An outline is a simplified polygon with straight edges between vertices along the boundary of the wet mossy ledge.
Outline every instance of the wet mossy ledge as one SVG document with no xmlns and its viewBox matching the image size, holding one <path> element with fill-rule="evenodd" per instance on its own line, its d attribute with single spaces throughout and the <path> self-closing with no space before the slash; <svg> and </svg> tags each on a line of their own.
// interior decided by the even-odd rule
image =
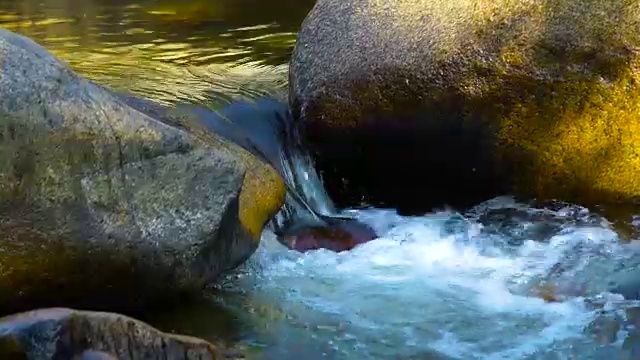
<svg viewBox="0 0 640 360">
<path fill-rule="evenodd" d="M 341 205 L 374 204 L 421 212 L 443 204 L 467 206 L 501 194 L 512 194 L 526 198 L 565 200 L 586 205 L 632 203 L 640 201 L 640 32 L 640 0 L 401 0 L 390 6 L 385 1 L 319 0 L 302 25 L 291 62 L 290 102 L 296 119 L 302 124 L 330 193 Z"/>
<path fill-rule="evenodd" d="M 167 108 L 146 100 L 115 93 L 79 76 L 39 45 L 25 37 L 0 29 L 0 314 L 55 306 L 114 311 L 132 311 L 198 295 L 202 289 L 223 274 L 243 263 L 257 249 L 261 230 L 283 204 L 285 195 L 284 185 L 275 170 L 241 148 L 201 129 L 195 120 L 171 116 Z"/>
</svg>

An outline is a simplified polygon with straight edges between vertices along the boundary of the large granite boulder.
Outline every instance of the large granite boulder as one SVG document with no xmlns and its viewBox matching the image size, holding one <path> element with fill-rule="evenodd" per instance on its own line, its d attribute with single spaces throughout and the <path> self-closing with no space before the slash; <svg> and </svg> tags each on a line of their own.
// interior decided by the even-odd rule
<svg viewBox="0 0 640 360">
<path fill-rule="evenodd" d="M 290 101 L 294 116 L 302 125 L 330 194 L 341 206 L 364 202 L 422 211 L 428 206 L 471 204 L 504 193 L 544 199 L 555 198 L 587 204 L 638 201 L 640 193 L 640 76 L 640 0 L 408 0 L 396 1 L 318 0 L 302 25 L 290 65 Z"/>
<path fill-rule="evenodd" d="M 164 333 L 143 322 L 119 314 L 102 312 L 82 311 L 66 308 L 46 308 L 0 318 L 0 358 L 9 360 L 36 359 L 110 360 L 151 359 L 212 360 L 225 358 L 222 350 L 203 340 L 191 337 Z"/>
<path fill-rule="evenodd" d="M 67 306 L 101 309 L 127 309 L 159 303 L 197 292 L 224 272 L 237 266 L 249 257 L 257 247 L 261 230 L 282 205 L 285 195 L 284 185 L 275 170 L 238 146 L 223 140 L 187 117 L 172 116 L 168 109 L 148 101 L 114 93 L 79 76 L 30 39 L 0 29 L 0 312 L 5 313 L 38 307 Z"/>
</svg>

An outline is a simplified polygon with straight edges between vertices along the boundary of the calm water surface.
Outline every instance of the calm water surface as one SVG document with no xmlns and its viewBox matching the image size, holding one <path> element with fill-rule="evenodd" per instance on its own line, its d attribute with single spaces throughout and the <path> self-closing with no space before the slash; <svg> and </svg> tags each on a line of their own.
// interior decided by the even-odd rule
<svg viewBox="0 0 640 360">
<path fill-rule="evenodd" d="M 124 89 L 166 103 L 179 101 L 196 102 L 224 102 L 241 97 L 255 97 L 266 94 L 282 96 L 286 93 L 288 60 L 295 42 L 296 31 L 313 4 L 313 0 L 185 0 L 181 1 L 75 0 L 0 0 L 0 26 L 29 36 L 69 63 L 75 70 L 93 80 L 116 89 Z"/>
</svg>

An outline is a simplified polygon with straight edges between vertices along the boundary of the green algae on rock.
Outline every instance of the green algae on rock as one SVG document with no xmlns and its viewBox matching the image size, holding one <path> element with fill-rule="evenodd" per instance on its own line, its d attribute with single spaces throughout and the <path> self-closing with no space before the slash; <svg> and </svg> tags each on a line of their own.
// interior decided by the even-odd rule
<svg viewBox="0 0 640 360">
<path fill-rule="evenodd" d="M 395 2 L 319 0 L 304 22 L 292 57 L 290 99 L 295 116 L 302 122 L 320 168 L 327 176 L 329 192 L 337 199 L 345 195 L 352 204 L 363 196 L 371 204 L 412 208 L 444 204 L 465 205 L 506 193 L 541 199 L 559 199 L 587 205 L 632 202 L 640 200 L 640 129 L 637 124 L 640 111 L 639 81 L 640 0 L 573 1 L 563 0 L 403 0 Z"/>
<path fill-rule="evenodd" d="M 206 138 L 190 132 L 185 119 L 173 119 L 164 106 L 114 93 L 79 76 L 32 40 L 0 29 L 0 235 L 0 312 L 14 312 L 36 307 L 61 306 L 79 306 L 97 309 L 122 309 L 142 306 L 196 292 L 223 273 L 241 264 L 257 247 L 261 229 L 284 202 L 284 185 L 273 169 L 239 147 L 210 134 Z"/>
<path fill-rule="evenodd" d="M 82 311 L 66 308 L 46 308 L 12 315 L 0 319 L 0 359 L 65 359 L 100 360 L 115 359 L 121 360 L 132 359 L 182 359 L 187 360 L 224 359 L 223 353 L 212 344 L 200 339 L 191 337 L 164 333 L 142 322 L 119 314 L 102 312 Z"/>
</svg>

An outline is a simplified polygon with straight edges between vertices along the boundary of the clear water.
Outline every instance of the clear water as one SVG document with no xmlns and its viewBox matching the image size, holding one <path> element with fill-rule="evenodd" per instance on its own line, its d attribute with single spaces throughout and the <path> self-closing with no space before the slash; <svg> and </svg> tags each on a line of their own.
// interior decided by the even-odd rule
<svg viewBox="0 0 640 360">
<path fill-rule="evenodd" d="M 337 253 L 321 250 L 304 254 L 287 251 L 266 231 L 259 250 L 243 270 L 229 278 L 215 299 L 237 315 L 245 325 L 243 342 L 255 350 L 258 358 L 279 359 L 595 359 L 640 359 L 639 334 L 634 324 L 640 324 L 640 303 L 609 292 L 618 283 L 627 283 L 640 273 L 640 249 L 634 244 L 623 244 L 607 221 L 583 208 L 572 205 L 557 209 L 530 208 L 502 197 L 483 204 L 465 214 L 442 211 L 418 217 L 402 217 L 389 210 L 365 210 L 349 212 L 375 227 L 382 237 L 350 252 Z M 559 302 L 546 302 L 539 296 L 542 280 L 552 284 Z"/>
<path fill-rule="evenodd" d="M 314 4 L 312 0 L 74 0 L 0 0 L 0 27 L 29 36 L 68 63 L 73 69 L 89 79 L 117 90 L 126 90 L 161 103 L 170 104 L 179 102 L 204 103 L 214 106 L 242 98 L 252 98 L 268 95 L 286 97 L 288 61 L 301 21 Z"/>
</svg>

